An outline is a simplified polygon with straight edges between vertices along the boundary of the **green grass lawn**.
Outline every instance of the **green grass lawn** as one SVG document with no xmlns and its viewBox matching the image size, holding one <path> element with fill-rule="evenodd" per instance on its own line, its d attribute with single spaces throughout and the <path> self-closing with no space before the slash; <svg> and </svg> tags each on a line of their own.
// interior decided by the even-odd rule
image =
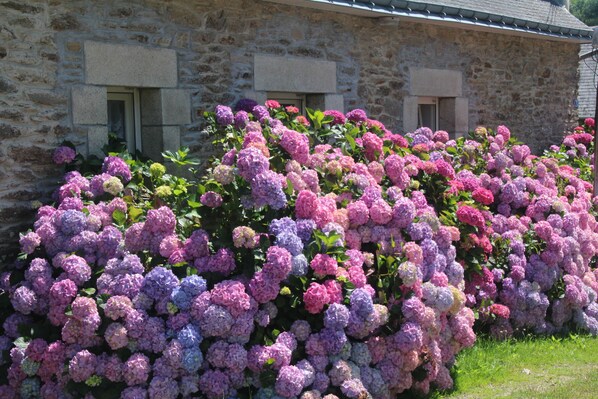
<svg viewBox="0 0 598 399">
<path fill-rule="evenodd" d="M 484 339 L 479 340 L 474 347 L 462 352 L 458 357 L 454 376 L 457 383 L 453 392 L 433 395 L 434 399 L 484 399 L 488 398 L 535 399 L 598 399 L 598 337 L 572 336 L 565 338 L 535 338 L 500 342 Z"/>
</svg>

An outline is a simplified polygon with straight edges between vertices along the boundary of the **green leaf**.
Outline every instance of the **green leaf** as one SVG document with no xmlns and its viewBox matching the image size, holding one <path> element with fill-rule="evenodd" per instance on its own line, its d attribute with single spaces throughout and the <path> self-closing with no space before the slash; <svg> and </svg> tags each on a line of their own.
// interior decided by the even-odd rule
<svg viewBox="0 0 598 399">
<path fill-rule="evenodd" d="M 125 224 L 126 220 L 126 214 L 118 209 L 117 209 L 112 213 L 112 217 L 116 224 L 120 226 L 122 226 Z"/>
<path fill-rule="evenodd" d="M 143 210 L 139 208 L 131 206 L 128 209 L 128 211 L 131 221 L 135 222 L 139 220 L 139 217 L 143 214 Z"/>
<path fill-rule="evenodd" d="M 446 146 L 445 151 L 448 153 L 452 155 L 457 155 L 458 153 L 457 149 L 454 147 L 447 147 Z"/>
<path fill-rule="evenodd" d="M 188 200 L 187 201 L 188 205 L 192 208 L 197 208 L 201 207 L 201 203 L 199 202 Z"/>
<path fill-rule="evenodd" d="M 287 195 L 291 196 L 292 195 L 294 191 L 294 187 L 290 179 L 287 178 L 287 187 L 285 191 Z"/>
<path fill-rule="evenodd" d="M 330 116 L 328 116 L 324 115 L 324 117 L 321 122 L 323 124 L 330 124 L 334 119 L 334 117 Z"/>
<path fill-rule="evenodd" d="M 355 151 L 356 146 L 356 142 L 353 136 L 348 132 L 346 133 L 345 134 L 345 138 L 349 144 L 351 148 L 352 151 Z"/>
<path fill-rule="evenodd" d="M 86 296 L 93 296 L 91 295 L 95 294 L 96 290 L 95 288 L 86 288 L 81 290 Z"/>
</svg>

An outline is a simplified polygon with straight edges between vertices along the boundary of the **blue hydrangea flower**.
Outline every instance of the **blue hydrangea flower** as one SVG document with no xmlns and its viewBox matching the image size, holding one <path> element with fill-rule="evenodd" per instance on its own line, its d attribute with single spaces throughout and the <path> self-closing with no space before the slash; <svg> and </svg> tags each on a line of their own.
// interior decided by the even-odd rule
<svg viewBox="0 0 598 399">
<path fill-rule="evenodd" d="M 270 225 L 269 230 L 270 234 L 277 236 L 283 233 L 293 234 L 297 235 L 297 227 L 296 222 L 292 219 L 288 217 L 285 217 L 280 219 L 273 219 Z"/>
<path fill-rule="evenodd" d="M 374 311 L 373 302 L 371 296 L 365 289 L 359 288 L 353 291 L 350 298 L 350 303 L 352 308 L 358 315 L 364 319 L 368 317 Z"/>
<path fill-rule="evenodd" d="M 38 378 L 26 378 L 22 383 L 20 389 L 20 397 L 24 399 L 31 399 L 40 397 L 40 382 Z"/>
<path fill-rule="evenodd" d="M 427 239 L 432 239 L 433 235 L 432 229 L 427 223 L 421 222 L 416 222 L 418 223 L 413 223 L 408 226 L 407 231 L 410 236 L 412 240 L 418 240 L 416 241 Z"/>
<path fill-rule="evenodd" d="M 65 235 L 69 236 L 73 236 L 78 234 L 85 230 L 87 226 L 87 216 L 82 212 L 73 209 L 65 211 L 60 218 L 60 224 L 61 230 Z"/>
<path fill-rule="evenodd" d="M 348 308 L 344 305 L 336 303 L 332 303 L 328 308 L 325 313 L 324 320 L 324 325 L 328 328 L 336 330 L 345 328 L 348 325 L 350 313 Z"/>
<path fill-rule="evenodd" d="M 324 328 L 320 333 L 321 339 L 327 352 L 330 354 L 337 354 L 341 351 L 348 340 L 346 335 L 343 330 L 334 330 L 330 328 Z"/>
<path fill-rule="evenodd" d="M 195 347 L 201 343 L 203 339 L 197 327 L 191 324 L 188 324 L 182 328 L 177 334 L 177 338 L 183 347 L 186 348 Z"/>
<path fill-rule="evenodd" d="M 171 291 L 178 285 L 179 281 L 177 277 L 169 270 L 162 267 L 156 267 L 146 275 L 142 286 L 142 290 L 146 295 L 155 300 L 159 300 L 170 295 Z"/>
<path fill-rule="evenodd" d="M 203 356 L 201 350 L 197 347 L 192 348 L 185 348 L 183 351 L 182 362 L 182 366 L 186 371 L 191 372 L 196 372 L 201 366 L 203 362 Z"/>
<path fill-rule="evenodd" d="M 292 262 L 291 260 L 292 267 L 291 274 L 297 276 L 303 276 L 307 273 L 308 269 L 308 263 L 306 258 L 304 254 L 300 254 L 292 257 Z"/>
<path fill-rule="evenodd" d="M 179 287 L 175 287 L 171 293 L 170 299 L 174 304 L 178 308 L 182 310 L 188 310 L 190 307 L 192 298 L 185 292 Z"/>
<path fill-rule="evenodd" d="M 300 255 L 303 250 L 303 244 L 301 239 L 297 235 L 290 233 L 283 232 L 276 236 L 275 245 L 276 245 L 286 249 L 294 256 Z"/>
<path fill-rule="evenodd" d="M 316 226 L 315 222 L 311 219 L 301 219 L 296 222 L 297 228 L 297 234 L 305 244 L 311 239 L 312 233 Z"/>
<path fill-rule="evenodd" d="M 368 366 L 371 361 L 371 355 L 366 343 L 356 342 L 352 345 L 351 354 L 351 360 L 359 366 Z"/>
<path fill-rule="evenodd" d="M 181 282 L 181 288 L 185 293 L 191 297 L 194 297 L 206 291 L 207 287 L 206 280 L 202 277 L 198 275 L 192 275 L 184 278 Z"/>
</svg>

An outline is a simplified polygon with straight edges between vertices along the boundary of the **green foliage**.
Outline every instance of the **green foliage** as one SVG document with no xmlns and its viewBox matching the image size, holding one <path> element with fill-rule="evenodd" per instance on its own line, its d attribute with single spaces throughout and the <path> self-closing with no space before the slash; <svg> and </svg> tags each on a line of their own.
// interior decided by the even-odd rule
<svg viewBox="0 0 598 399">
<path fill-rule="evenodd" d="M 570 11 L 571 13 L 587 25 L 590 26 L 594 26 L 598 25 L 598 0 L 571 0 Z"/>
</svg>

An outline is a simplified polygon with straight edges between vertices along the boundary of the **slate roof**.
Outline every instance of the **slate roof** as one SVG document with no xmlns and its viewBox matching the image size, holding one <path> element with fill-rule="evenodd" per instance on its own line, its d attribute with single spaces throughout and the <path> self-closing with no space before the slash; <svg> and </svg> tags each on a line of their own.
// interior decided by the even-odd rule
<svg viewBox="0 0 598 399">
<path fill-rule="evenodd" d="M 551 25 L 557 27 L 590 31 L 589 27 L 575 17 L 563 6 L 556 6 L 545 0 L 428 0 L 424 2 L 417 2 L 464 9 L 497 15 L 505 17 L 524 20 L 535 23 Z M 393 3 L 388 0 L 387 3 Z"/>
<path fill-rule="evenodd" d="M 462 23 L 562 38 L 573 39 L 584 42 L 591 41 L 592 35 L 591 29 L 572 15 L 565 7 L 556 5 L 544 0 L 435 0 L 419 1 L 397 0 L 313 0 L 301 1 L 295 3 L 309 3 L 320 6 L 325 5 L 365 10 L 392 15 L 441 21 Z"/>
<path fill-rule="evenodd" d="M 598 64 L 596 61 L 598 58 L 598 50 L 592 51 L 592 44 L 581 44 L 579 75 L 578 104 L 578 114 L 580 118 L 595 117 L 596 97 L 596 86 L 598 82 Z"/>
</svg>

